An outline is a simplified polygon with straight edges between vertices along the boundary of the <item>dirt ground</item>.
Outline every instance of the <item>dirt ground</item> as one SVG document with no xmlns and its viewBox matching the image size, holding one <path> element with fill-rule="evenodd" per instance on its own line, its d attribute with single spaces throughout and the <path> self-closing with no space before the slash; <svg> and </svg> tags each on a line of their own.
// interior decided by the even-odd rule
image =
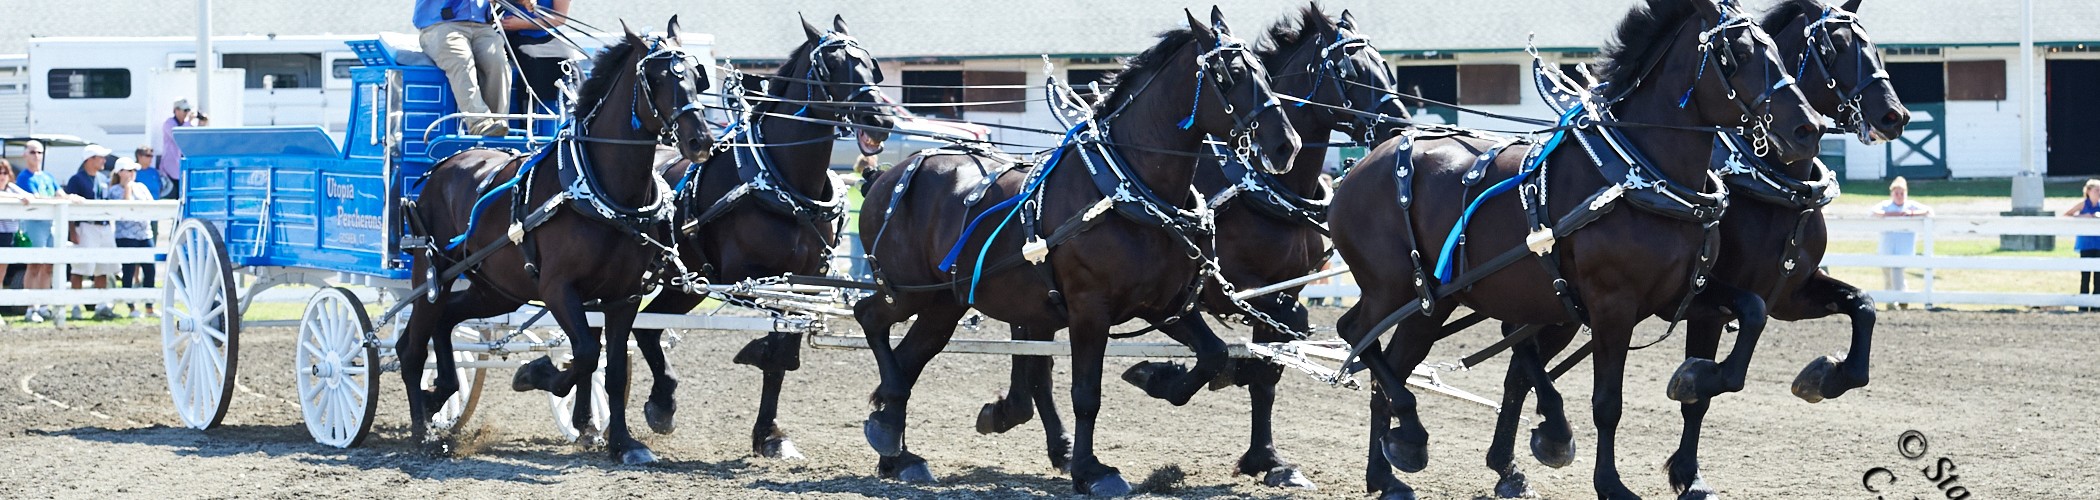
<svg viewBox="0 0 2100 500">
<path fill-rule="evenodd" d="M 0 330 L 0 365 L 8 368 L 0 402 L 0 497 L 169 497 L 624 496 L 696 498 L 760 497 L 1026 497 L 1070 495 L 1070 482 L 1046 465 L 1040 424 L 1028 423 L 1005 435 L 979 436 L 972 427 L 975 414 L 1003 385 L 1009 363 L 1001 357 L 953 354 L 935 360 L 912 403 L 911 449 L 927 457 L 942 483 L 925 487 L 875 479 L 875 456 L 859 432 L 876 375 L 864 351 L 808 350 L 784 397 L 784 422 L 809 460 L 788 462 L 749 457 L 747 437 L 759 372 L 726 362 L 754 333 L 691 331 L 671 357 L 685 378 L 678 433 L 648 436 L 637 411 L 631 419 L 665 463 L 631 468 L 558 440 L 544 395 L 509 392 L 506 373 L 495 373 L 472 424 L 471 455 L 435 459 L 407 443 L 405 408 L 396 376 L 388 374 L 375 436 L 361 448 L 341 450 L 312 443 L 291 400 L 292 331 L 254 328 L 242 338 L 241 385 L 222 428 L 209 431 L 182 429 L 168 402 L 156 330 L 130 329 Z M 1719 398 L 1706 422 L 1705 478 L 1729 498 L 1871 498 L 1861 481 L 1876 466 L 1890 471 L 1869 478 L 1888 497 L 1941 498 L 1933 484 L 1964 488 L 1976 498 L 2100 498 L 2100 461 L 2091 449 L 2100 432 L 2091 412 L 2100 390 L 2091 363 L 2094 316 L 2065 313 L 1884 312 L 1871 387 L 1814 405 L 1790 396 L 1786 385 L 1807 360 L 1843 347 L 1848 324 L 1840 319 L 1777 324 L 1762 342 L 1747 391 Z M 1206 393 L 1185 407 L 1170 407 L 1111 377 L 1101 418 L 1101 456 L 1153 496 L 1360 498 L 1366 442 L 1367 392 L 1333 388 L 1287 371 L 1279 398 L 1277 442 L 1322 488 L 1308 493 L 1274 490 L 1230 473 L 1247 440 L 1246 395 L 1238 388 Z M 1671 497 L 1661 466 L 1678 437 L 1677 404 L 1664 398 L 1664 379 L 1682 359 L 1674 339 L 1633 355 L 1618 459 L 1629 485 L 1646 497 Z M 1481 465 L 1494 410 L 1453 399 L 1425 395 L 1423 413 L 1430 426 L 1432 463 L 1427 471 L 1403 475 L 1426 498 L 1491 498 L 1495 475 Z M 1585 365 L 1563 379 L 1581 448 L 1577 462 L 1556 471 L 1523 456 L 1520 462 L 1545 498 L 1591 498 L 1594 440 L 1587 403 L 1591 378 Z M 1494 398 L 1503 368 L 1497 361 L 1474 371 L 1447 374 L 1448 382 Z M 1441 344 L 1431 360 L 1453 360 L 1492 340 L 1483 326 Z M 1897 438 L 1910 429 L 1923 434 L 1930 446 L 1914 460 L 1898 453 Z M 1059 365 L 1059 401 L 1069 423 L 1068 370 Z M 963 336 L 1000 337 L 1006 329 L 989 326 Z M 1330 324 L 1340 309 L 1317 308 L 1316 317 Z M 1661 334 L 1662 325 L 1650 322 L 1642 335 Z M 1135 360 L 1110 360 L 1113 374 Z"/>
</svg>

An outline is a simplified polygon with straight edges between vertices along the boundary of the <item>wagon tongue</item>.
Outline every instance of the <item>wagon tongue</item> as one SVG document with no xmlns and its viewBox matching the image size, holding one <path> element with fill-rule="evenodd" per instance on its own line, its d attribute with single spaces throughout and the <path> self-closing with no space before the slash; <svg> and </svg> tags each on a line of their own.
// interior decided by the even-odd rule
<svg viewBox="0 0 2100 500">
<path fill-rule="evenodd" d="M 860 129 L 856 131 L 857 139 L 857 143 L 861 154 L 865 156 L 874 156 L 884 151 L 884 144 L 888 135 L 886 131 L 872 131 L 869 129 Z"/>
</svg>

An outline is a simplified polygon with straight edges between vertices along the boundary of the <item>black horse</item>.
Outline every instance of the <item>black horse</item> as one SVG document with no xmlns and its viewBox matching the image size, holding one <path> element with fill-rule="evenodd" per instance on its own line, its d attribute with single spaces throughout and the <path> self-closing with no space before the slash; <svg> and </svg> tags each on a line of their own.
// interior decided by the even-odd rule
<svg viewBox="0 0 2100 500">
<path fill-rule="evenodd" d="M 1562 123 L 1578 128 L 1557 133 L 1543 144 L 1498 140 L 1467 132 L 1424 130 L 1384 143 L 1358 164 L 1338 189 L 1330 217 L 1336 246 L 1364 288 L 1362 300 L 1339 320 L 1339 332 L 1350 341 L 1372 341 L 1362 358 L 1379 383 L 1373 395 L 1368 480 L 1370 489 L 1391 498 L 1414 498 L 1411 489 L 1391 473 L 1390 466 L 1412 473 L 1427 467 L 1427 433 L 1399 368 L 1416 366 L 1427 356 L 1445 318 L 1460 304 L 1512 324 L 1584 323 L 1593 328 L 1596 354 L 1594 409 L 1599 438 L 1595 484 L 1599 497 L 1631 498 L 1612 461 L 1625 358 L 1634 325 L 1648 316 L 1678 317 L 1712 251 L 1712 229 L 1726 203 L 1706 169 L 1714 127 L 1741 128 L 1782 161 L 1804 161 L 1816 155 L 1820 127 L 1766 34 L 1732 7 L 1707 0 L 1649 0 L 1620 23 L 1603 71 L 1606 85 L 1567 101 Z M 1533 451 L 1549 464 L 1573 460 L 1573 437 L 1565 419 L 1542 423 Z M 1392 350 L 1381 351 L 1369 336 L 1397 319 Z M 1540 265 L 1508 265 L 1528 251 L 1539 254 Z M 1421 313 L 1388 319 L 1392 312 L 1419 306 Z M 1541 393 L 1541 407 L 1560 404 L 1557 396 Z M 1399 430 L 1386 429 L 1395 415 L 1402 421 Z"/>
<path fill-rule="evenodd" d="M 432 286 L 426 302 L 414 310 L 397 346 L 408 391 L 415 437 L 422 441 L 431 415 L 458 389 L 451 353 L 451 330 L 462 321 L 512 312 L 531 299 L 541 301 L 564 331 L 573 333 L 574 365 L 561 371 L 544 359 L 520 369 L 514 387 L 564 394 L 580 389 L 585 395 L 602 346 L 609 346 L 609 365 L 626 366 L 626 337 L 642 298 L 668 273 L 670 249 L 654 242 L 669 241 L 669 192 L 651 167 L 657 145 L 668 137 L 688 158 L 705 159 L 713 144 L 700 116 L 696 95 L 706 88 L 703 68 L 680 47 L 678 22 L 672 19 L 667 38 L 644 38 L 630 31 L 596 58 L 594 68 L 581 87 L 566 135 L 537 155 L 482 149 L 464 151 L 436 164 L 427 178 L 409 220 L 418 234 L 432 238 L 435 244 L 415 259 L 416 284 Z M 629 464 L 654 461 L 653 452 L 631 436 L 624 421 L 627 370 L 609 370 L 612 413 L 607 444 L 613 458 Z M 440 271 L 477 255 L 486 257 L 465 274 L 472 286 L 458 292 L 445 282 L 429 283 Z M 435 344 L 438 376 L 434 392 L 419 387 L 428 345 Z M 587 308 L 604 312 L 604 344 L 587 324 Z M 589 398 L 578 398 L 575 412 L 578 428 L 589 428 Z M 641 348 L 660 357 L 660 345 L 646 341 Z"/>
<path fill-rule="evenodd" d="M 1732 203 L 1719 225 L 1720 247 L 1710 281 L 1686 315 L 1688 361 L 1673 378 L 1669 395 L 1683 403 L 1684 431 L 1678 450 L 1665 462 L 1672 486 L 1685 498 L 1709 498 L 1715 493 L 1700 477 L 1697 461 L 1698 434 L 1713 396 L 1743 389 L 1754 344 L 1768 317 L 1796 321 L 1846 313 L 1854 323 L 1851 352 L 1817 359 L 1794 381 L 1793 393 L 1812 403 L 1866 385 L 1868 352 L 1875 316 L 1870 296 L 1818 270 L 1828 237 L 1822 207 L 1836 196 L 1833 174 L 1815 161 L 1782 162 L 1771 154 L 1759 158 L 1739 137 L 1728 136 L 1714 148 L 1713 165 L 1730 187 Z M 1812 108 L 1870 143 L 1900 136 L 1909 116 L 1890 86 L 1876 50 L 1852 11 L 1860 6 L 1857 0 L 1836 8 L 1813 0 L 1788 0 L 1766 14 L 1760 24 L 1774 38 L 1780 54 L 1797 77 Z M 1542 395 L 1553 394 L 1550 377 L 1539 365 L 1569 345 L 1577 332 L 1575 324 L 1545 326 L 1532 346 L 1519 344 L 1521 362 L 1512 362 L 1505 384 L 1503 409 L 1521 409 L 1527 389 L 1536 386 Z M 1530 489 L 1512 461 L 1518 410 L 1501 413 L 1487 464 L 1501 476 L 1497 493 L 1512 498 L 1526 495 Z M 1739 318 L 1741 333 L 1728 359 L 1714 363 L 1725 323 Z M 1542 402 L 1541 409 L 1559 412 L 1559 405 Z"/>
<path fill-rule="evenodd" d="M 880 454 L 879 475 L 915 481 L 933 480 L 926 464 L 904 446 L 905 414 L 912 387 L 925 365 L 944 347 L 962 317 L 973 308 L 1033 333 L 1071 329 L 1077 433 L 1070 467 L 1075 487 L 1080 493 L 1123 494 L 1131 490 L 1115 468 L 1103 464 L 1094 454 L 1094 421 L 1100 406 L 1102 368 L 1110 327 L 1131 319 L 1144 319 L 1191 343 L 1199 358 L 1193 369 L 1178 373 L 1160 372 L 1141 382 L 1148 394 L 1182 405 L 1229 364 L 1225 344 L 1201 320 L 1194 308 L 1210 262 L 1206 254 L 1211 223 L 1191 184 L 1206 134 L 1229 138 L 1272 174 L 1288 172 L 1300 140 L 1269 91 L 1268 77 L 1256 55 L 1232 35 L 1215 8 L 1208 24 L 1189 16 L 1189 29 L 1169 31 L 1115 77 L 1114 91 L 1094 106 L 1099 118 L 1086 120 L 1068 134 L 1068 142 L 1043 164 L 1021 169 L 1001 155 L 972 151 L 922 152 L 876 177 L 869 186 L 859 232 L 882 290 L 854 305 L 882 375 L 864 431 L 870 444 Z M 902 343 L 891 348 L 890 327 L 917 315 Z"/>
<path fill-rule="evenodd" d="M 846 194 L 836 188 L 828 167 L 836 127 L 818 123 L 848 120 L 871 127 L 862 132 L 882 137 L 893 122 L 875 105 L 874 86 L 883 79 L 877 61 L 850 35 L 842 17 L 835 17 L 828 33 L 801 21 L 807 39 L 750 99 L 758 101 L 733 126 L 725 152 L 700 162 L 660 147 L 654 163 L 665 182 L 673 184 L 677 192 L 677 243 L 683 266 L 712 282 L 729 282 L 788 274 L 823 275 L 836 243 Z M 774 420 L 785 372 L 799 369 L 800 333 L 774 332 L 749 343 L 733 361 L 759 367 L 764 373 L 760 408 L 751 437 L 754 453 L 767 457 L 797 459 L 803 457 Z M 678 378 L 659 352 L 643 351 L 654 380 L 644 411 L 647 423 L 658 433 L 674 432 Z M 679 289 L 665 289 L 642 310 L 649 313 L 684 314 L 697 306 L 708 296 Z M 636 341 L 645 346 L 660 343 L 662 330 L 636 329 Z M 729 99 L 746 99 L 740 88 L 724 91 Z"/>
<path fill-rule="evenodd" d="M 1303 144 L 1293 163 L 1299 167 L 1278 176 L 1265 173 L 1240 160 L 1203 159 L 1193 181 L 1214 208 L 1218 235 L 1214 247 L 1222 278 L 1235 287 L 1256 287 L 1288 280 L 1317 271 L 1326 261 L 1326 209 L 1331 193 L 1320 169 L 1329 147 L 1323 142 L 1338 130 L 1368 140 L 1383 140 L 1398 129 L 1375 118 L 1379 115 L 1406 119 L 1407 111 L 1395 100 L 1390 69 L 1359 31 L 1355 17 L 1347 11 L 1332 19 L 1315 4 L 1272 26 L 1265 44 L 1256 50 L 1270 76 L 1273 90 L 1314 104 L 1285 103 L 1281 109 L 1302 139 L 1323 141 Z M 1245 358 L 1219 380 L 1247 387 L 1251 401 L 1251 442 L 1235 468 L 1240 475 L 1259 476 L 1270 486 L 1313 488 L 1315 484 L 1275 450 L 1271 425 L 1275 389 L 1283 367 L 1263 360 Z M 1028 420 L 1041 409 L 1053 467 L 1065 467 L 1069 443 L 1062 424 L 1057 417 L 1050 385 L 1052 357 L 1016 355 L 1012 386 L 1006 396 L 984 406 L 978 420 L 979 432 L 1004 432 Z M 1239 315 L 1253 330 L 1254 342 L 1286 342 L 1309 330 L 1307 312 L 1297 299 L 1298 286 L 1236 302 L 1222 285 L 1204 288 L 1202 307 L 1215 314 Z M 1046 333 L 1016 328 L 1016 340 L 1055 340 Z M 1143 372 L 1167 367 L 1147 362 L 1134 367 L 1126 374 L 1141 381 Z M 1338 111 L 1327 106 L 1359 110 L 1363 115 Z"/>
</svg>

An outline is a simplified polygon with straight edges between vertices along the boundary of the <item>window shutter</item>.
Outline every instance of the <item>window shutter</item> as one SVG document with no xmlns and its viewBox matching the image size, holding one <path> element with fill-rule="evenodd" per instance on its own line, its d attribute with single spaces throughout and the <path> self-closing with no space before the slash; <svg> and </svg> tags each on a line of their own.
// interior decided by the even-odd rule
<svg viewBox="0 0 2100 500">
<path fill-rule="evenodd" d="M 1947 100 L 1958 101 L 2001 101 L 2006 99 L 2006 62 L 2002 60 L 1984 60 L 1980 61 L 1950 61 L 1946 63 L 1947 79 Z"/>
<path fill-rule="evenodd" d="M 1458 70 L 1459 76 L 1459 104 L 1470 105 L 1514 105 L 1520 103 L 1520 87 L 1519 83 L 1522 73 L 1521 66 L 1513 64 L 1484 64 L 1482 65 L 1460 65 Z"/>
</svg>

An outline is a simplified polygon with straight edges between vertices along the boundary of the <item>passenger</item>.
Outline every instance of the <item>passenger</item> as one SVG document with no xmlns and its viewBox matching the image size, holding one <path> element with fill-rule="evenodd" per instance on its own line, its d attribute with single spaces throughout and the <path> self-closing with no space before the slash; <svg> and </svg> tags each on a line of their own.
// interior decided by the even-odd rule
<svg viewBox="0 0 2100 500">
<path fill-rule="evenodd" d="M 110 182 L 105 168 L 109 162 L 110 148 L 91 143 L 84 148 L 86 155 L 78 171 L 66 182 L 65 189 L 67 194 L 83 199 L 94 200 L 105 199 Z M 110 221 L 76 221 L 73 227 L 73 242 L 76 248 L 115 248 L 115 238 Z M 97 289 L 107 289 L 110 277 L 117 274 L 120 266 L 110 263 L 71 264 L 70 282 L 73 289 L 81 289 L 84 280 L 90 278 Z M 105 304 L 98 304 L 92 317 L 96 320 L 110 320 L 119 317 Z M 74 304 L 69 318 L 77 320 L 82 318 L 82 307 Z"/>
<path fill-rule="evenodd" d="M 152 200 L 156 199 L 151 189 L 138 179 L 140 175 L 139 163 L 120 159 L 112 174 L 111 185 L 105 193 L 104 199 L 119 200 Z M 153 237 L 147 221 L 129 220 L 115 221 L 115 246 L 119 248 L 150 248 L 154 246 Z M 127 263 L 121 265 L 120 283 L 123 288 L 155 288 L 155 263 Z M 126 303 L 128 316 L 135 319 L 141 316 L 137 303 Z M 151 302 L 146 302 L 145 316 L 158 316 Z"/>
<path fill-rule="evenodd" d="M 416 0 L 412 21 L 420 33 L 420 47 L 446 75 L 459 110 L 466 113 L 501 114 L 508 112 L 508 91 L 511 70 L 504 57 L 504 40 L 495 23 L 488 0 Z M 488 136 L 505 136 L 509 130 L 502 119 L 485 117 L 465 119 L 470 133 Z"/>
<path fill-rule="evenodd" d="M 152 163 L 154 172 L 161 181 L 163 196 L 172 197 L 178 196 L 180 191 L 181 174 L 180 165 L 181 150 L 173 139 L 173 129 L 179 127 L 192 126 L 193 109 L 187 99 L 180 99 L 174 102 L 172 116 L 161 124 L 158 151 L 165 153 Z M 151 154 L 152 148 L 142 148 Z"/>
<path fill-rule="evenodd" d="M 40 141 L 32 140 L 25 143 L 24 159 L 25 169 L 17 174 L 15 182 L 20 189 L 38 199 L 70 200 L 79 198 L 63 192 L 60 184 L 43 167 L 47 152 L 45 147 Z M 28 235 L 31 247 L 52 247 L 52 222 L 47 219 L 26 219 L 21 221 L 19 229 Z M 53 265 L 32 263 L 27 266 L 23 285 L 25 289 L 51 289 L 54 271 Z M 42 322 L 50 319 L 54 314 L 46 305 L 35 305 L 24 315 L 28 322 Z"/>
<path fill-rule="evenodd" d="M 501 24 L 511 51 L 516 58 L 516 84 L 512 87 L 513 99 L 522 111 L 537 114 L 557 114 L 560 100 L 559 82 L 564 78 L 562 62 L 583 57 L 581 53 L 563 43 L 545 29 L 563 25 L 569 8 L 570 0 L 537 0 L 536 5 L 520 0 L 504 0 L 511 4 Z"/>
<path fill-rule="evenodd" d="M 2100 217 L 2100 179 L 2088 179 L 2084 186 L 2082 199 L 2065 210 L 2062 215 L 2066 217 L 2089 218 Z M 2100 258 L 2100 235 L 2079 235 L 2075 241 L 2075 248 L 2082 258 Z M 2080 294 L 2100 294 L 2100 273 L 2092 272 L 2080 272 Z M 2092 307 L 2081 307 L 2080 311 L 2093 311 Z"/>
</svg>

